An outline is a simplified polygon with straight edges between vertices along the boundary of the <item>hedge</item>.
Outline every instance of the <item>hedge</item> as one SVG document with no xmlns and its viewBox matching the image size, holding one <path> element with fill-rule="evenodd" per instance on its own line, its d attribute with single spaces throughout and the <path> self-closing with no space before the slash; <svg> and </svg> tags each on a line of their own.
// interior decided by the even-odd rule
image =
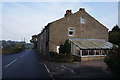
<svg viewBox="0 0 120 80">
<path fill-rule="evenodd" d="M 56 52 L 49 52 L 50 57 L 50 61 L 61 62 L 72 62 L 73 60 L 73 56 L 69 54 L 59 54 Z"/>
</svg>

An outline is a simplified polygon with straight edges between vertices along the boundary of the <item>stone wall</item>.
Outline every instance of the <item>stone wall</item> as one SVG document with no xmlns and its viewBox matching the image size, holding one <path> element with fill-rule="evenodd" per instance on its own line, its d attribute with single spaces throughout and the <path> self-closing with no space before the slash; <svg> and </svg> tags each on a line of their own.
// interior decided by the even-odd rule
<svg viewBox="0 0 120 80">
<path fill-rule="evenodd" d="M 83 61 L 87 61 L 90 60 L 88 61 L 93 60 L 104 60 L 105 56 L 89 56 L 87 57 L 82 57 L 80 58 L 82 62 Z"/>
<path fill-rule="evenodd" d="M 108 40 L 108 29 L 100 23 L 95 19 L 88 14 L 85 10 L 82 9 L 77 12 L 68 16 L 58 20 L 51 23 L 49 27 L 50 28 L 49 31 L 49 51 L 56 51 L 56 46 L 58 46 L 64 43 L 66 39 L 71 38 L 78 38 L 93 39 L 103 39 Z M 75 29 L 75 35 L 73 36 L 68 36 L 68 28 L 71 28 L 69 27 L 74 27 Z M 80 17 L 84 17 L 86 19 L 86 23 L 85 24 L 81 24 L 80 21 Z"/>
<path fill-rule="evenodd" d="M 44 30 L 41 35 L 38 35 L 38 42 L 37 45 L 38 43 L 37 49 L 39 52 L 45 56 L 46 54 L 46 30 Z"/>
</svg>

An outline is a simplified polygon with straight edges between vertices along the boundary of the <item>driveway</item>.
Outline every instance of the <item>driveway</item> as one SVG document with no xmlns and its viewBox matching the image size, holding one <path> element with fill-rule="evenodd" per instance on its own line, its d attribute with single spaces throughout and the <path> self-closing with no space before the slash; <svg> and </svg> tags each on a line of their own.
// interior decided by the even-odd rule
<svg viewBox="0 0 120 80">
<path fill-rule="evenodd" d="M 44 63 L 45 63 L 50 72 L 50 73 L 53 77 L 54 78 L 112 78 L 111 74 L 107 69 L 107 68 L 106 64 L 102 61 L 87 61 L 81 62 L 67 63 L 50 62 L 45 61 Z"/>
</svg>

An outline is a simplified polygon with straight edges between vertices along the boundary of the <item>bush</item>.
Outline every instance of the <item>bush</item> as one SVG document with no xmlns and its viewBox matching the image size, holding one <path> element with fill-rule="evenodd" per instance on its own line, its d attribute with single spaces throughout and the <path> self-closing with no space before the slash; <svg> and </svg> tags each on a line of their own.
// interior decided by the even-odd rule
<svg viewBox="0 0 120 80">
<path fill-rule="evenodd" d="M 110 53 L 106 56 L 105 60 L 104 60 L 111 72 L 115 78 L 120 78 L 120 46 L 119 48 L 115 48 L 114 50 L 109 52 Z"/>
<path fill-rule="evenodd" d="M 2 54 L 11 54 L 18 53 L 24 50 L 22 49 L 2 49 Z"/>
<path fill-rule="evenodd" d="M 73 56 L 69 54 L 59 54 L 55 52 L 49 52 L 50 56 L 50 61 L 61 62 L 72 62 L 73 60 Z"/>
<path fill-rule="evenodd" d="M 112 44 L 120 45 L 120 27 L 117 25 L 113 27 L 111 31 L 109 31 L 109 42 L 114 43 Z"/>
<path fill-rule="evenodd" d="M 77 62 L 81 62 L 81 57 L 73 55 L 73 61 Z"/>
<path fill-rule="evenodd" d="M 59 56 L 57 52 L 51 52 L 53 51 L 49 52 L 50 58 L 58 58 Z"/>
<path fill-rule="evenodd" d="M 71 52 L 71 42 L 70 44 L 69 40 L 66 40 L 63 46 L 61 43 L 59 50 L 59 53 L 64 54 L 70 54 Z"/>
<path fill-rule="evenodd" d="M 65 53 L 64 47 L 65 46 L 61 44 L 59 49 L 59 53 Z"/>
</svg>

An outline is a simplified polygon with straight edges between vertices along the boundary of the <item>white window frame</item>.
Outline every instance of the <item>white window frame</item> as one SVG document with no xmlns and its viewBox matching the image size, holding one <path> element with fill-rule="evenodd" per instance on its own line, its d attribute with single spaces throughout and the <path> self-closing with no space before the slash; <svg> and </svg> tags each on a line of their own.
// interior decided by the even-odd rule
<svg viewBox="0 0 120 80">
<path fill-rule="evenodd" d="M 81 24 L 85 24 L 86 23 L 86 19 L 84 17 L 80 17 L 80 22 Z"/>
<path fill-rule="evenodd" d="M 75 34 L 75 28 L 73 27 L 69 27 L 68 29 L 68 36 L 74 36 Z M 71 31 L 74 33 L 72 35 L 70 34 L 69 33 Z"/>
</svg>

